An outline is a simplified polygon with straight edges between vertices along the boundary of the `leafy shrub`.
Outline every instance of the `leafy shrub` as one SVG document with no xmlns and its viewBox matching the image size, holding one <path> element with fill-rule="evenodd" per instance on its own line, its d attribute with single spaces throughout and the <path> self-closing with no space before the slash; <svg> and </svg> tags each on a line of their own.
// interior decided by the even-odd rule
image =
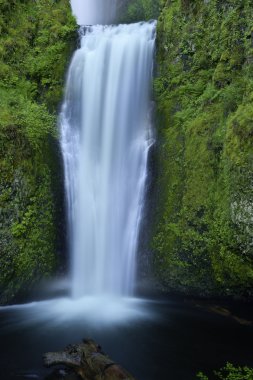
<svg viewBox="0 0 253 380">
<path fill-rule="evenodd" d="M 232 363 L 227 363 L 225 367 L 218 371 L 214 371 L 215 379 L 224 380 L 252 380 L 253 378 L 253 370 L 252 368 L 244 367 L 236 367 L 231 364 Z M 198 379 L 203 380 L 208 380 L 208 377 L 202 373 L 199 373 L 197 377 Z"/>
</svg>

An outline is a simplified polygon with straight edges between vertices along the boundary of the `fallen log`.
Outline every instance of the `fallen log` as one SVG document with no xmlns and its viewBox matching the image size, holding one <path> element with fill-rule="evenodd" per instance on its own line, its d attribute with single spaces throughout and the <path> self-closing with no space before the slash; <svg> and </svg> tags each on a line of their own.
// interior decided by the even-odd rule
<svg viewBox="0 0 253 380">
<path fill-rule="evenodd" d="M 88 339 L 84 339 L 82 343 L 67 346 L 63 351 L 46 353 L 43 358 L 45 367 L 49 367 L 59 365 L 65 366 L 71 369 L 84 380 L 135 380 L 132 375 L 131 375 L 123 368 L 110 359 L 102 350 L 101 346 L 97 345 L 93 340 Z"/>
</svg>

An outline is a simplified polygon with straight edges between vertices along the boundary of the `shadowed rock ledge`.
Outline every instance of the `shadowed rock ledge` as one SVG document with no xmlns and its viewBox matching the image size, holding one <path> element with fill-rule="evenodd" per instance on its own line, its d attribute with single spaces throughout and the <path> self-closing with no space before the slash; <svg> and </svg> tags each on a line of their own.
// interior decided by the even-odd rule
<svg viewBox="0 0 253 380">
<path fill-rule="evenodd" d="M 101 346 L 97 344 L 91 339 L 84 339 L 82 343 L 67 346 L 63 351 L 46 353 L 43 358 L 45 367 L 49 367 L 58 365 L 66 367 L 72 370 L 72 372 L 60 375 L 62 377 L 58 377 L 53 375 L 46 379 L 77 379 L 79 378 L 85 380 L 134 380 L 133 376 L 131 375 L 119 365 L 114 362 L 103 352 Z"/>
</svg>

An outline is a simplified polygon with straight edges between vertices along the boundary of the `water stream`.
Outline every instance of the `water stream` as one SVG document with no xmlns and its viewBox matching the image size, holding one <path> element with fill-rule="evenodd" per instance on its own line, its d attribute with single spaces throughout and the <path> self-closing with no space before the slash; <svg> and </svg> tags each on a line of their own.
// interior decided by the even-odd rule
<svg viewBox="0 0 253 380">
<path fill-rule="evenodd" d="M 115 19 L 117 11 L 119 0 L 71 0 L 71 2 L 73 13 L 76 17 L 79 25 L 86 25 L 105 24 L 109 24 Z"/>
<path fill-rule="evenodd" d="M 113 26 L 97 26 L 81 28 L 81 47 L 75 53 L 70 66 L 66 87 L 66 94 L 61 113 L 61 144 L 64 159 L 70 233 L 70 248 L 72 260 L 72 293 L 74 297 L 105 294 L 125 296 L 133 293 L 136 269 L 136 257 L 139 229 L 144 201 L 145 183 L 147 172 L 147 162 L 148 152 L 153 140 L 150 122 L 150 94 L 155 36 L 155 22 Z"/>
</svg>

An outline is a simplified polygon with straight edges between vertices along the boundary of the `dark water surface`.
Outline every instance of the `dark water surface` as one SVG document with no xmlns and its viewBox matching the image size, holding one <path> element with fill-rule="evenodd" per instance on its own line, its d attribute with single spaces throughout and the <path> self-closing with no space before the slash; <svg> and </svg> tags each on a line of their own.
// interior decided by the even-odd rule
<svg viewBox="0 0 253 380">
<path fill-rule="evenodd" d="M 208 371 L 221 367 L 228 361 L 236 364 L 253 366 L 253 328 L 239 323 L 234 319 L 212 313 L 179 300 L 163 301 L 149 301 L 132 305 L 131 313 L 124 318 L 124 314 L 127 310 L 116 310 L 104 301 L 99 303 L 102 311 L 107 308 L 107 312 L 100 321 L 99 307 L 96 311 L 89 306 L 85 310 L 81 308 L 77 310 L 67 302 L 57 306 L 57 301 L 53 301 L 36 304 L 23 308 L 0 308 L 0 380 L 29 379 L 42 379 L 51 372 L 42 366 L 42 354 L 48 351 L 57 351 L 63 349 L 68 343 L 76 343 L 85 337 L 91 337 L 102 345 L 103 349 L 112 359 L 125 367 L 139 380 L 189 380 L 196 379 L 196 374 L 199 370 Z M 109 317 L 110 313 L 115 317 L 112 322 Z M 87 310 L 91 310 L 88 318 Z"/>
</svg>

